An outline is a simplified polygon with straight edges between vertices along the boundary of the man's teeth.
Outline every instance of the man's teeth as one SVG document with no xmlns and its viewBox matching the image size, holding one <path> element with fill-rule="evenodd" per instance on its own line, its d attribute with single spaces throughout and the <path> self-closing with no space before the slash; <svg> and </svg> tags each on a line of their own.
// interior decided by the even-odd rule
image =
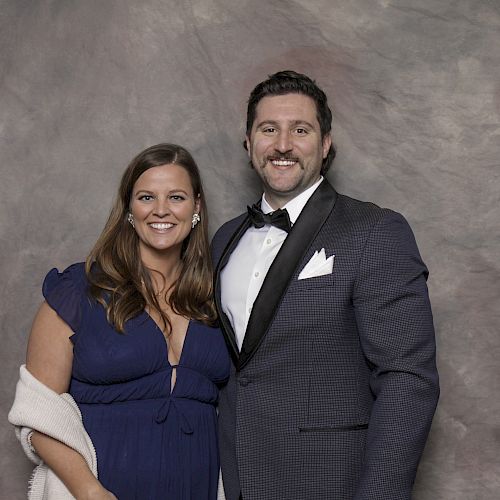
<svg viewBox="0 0 500 500">
<path fill-rule="evenodd" d="M 294 160 L 278 160 L 274 159 L 276 160 L 271 160 L 272 164 L 276 166 L 291 166 L 295 164 L 297 162 Z"/>
<path fill-rule="evenodd" d="M 164 230 L 173 227 L 173 224 L 169 223 L 151 223 L 150 226 L 155 229 L 160 230 Z"/>
</svg>

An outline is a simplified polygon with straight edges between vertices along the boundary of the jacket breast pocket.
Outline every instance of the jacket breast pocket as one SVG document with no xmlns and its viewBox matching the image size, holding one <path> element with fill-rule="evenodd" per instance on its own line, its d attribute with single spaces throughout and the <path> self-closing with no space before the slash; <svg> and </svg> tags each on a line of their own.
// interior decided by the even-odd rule
<svg viewBox="0 0 500 500">
<path fill-rule="evenodd" d="M 331 289 L 335 286 L 336 282 L 335 277 L 335 273 L 325 275 L 312 277 L 299 280 L 295 276 L 291 283 L 289 289 L 289 293 L 299 293 L 305 290 L 325 289 Z"/>
</svg>

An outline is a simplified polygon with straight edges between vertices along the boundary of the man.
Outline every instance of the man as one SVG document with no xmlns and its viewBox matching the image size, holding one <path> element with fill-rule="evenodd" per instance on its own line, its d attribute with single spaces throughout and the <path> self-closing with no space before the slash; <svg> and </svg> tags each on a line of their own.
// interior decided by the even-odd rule
<svg viewBox="0 0 500 500">
<path fill-rule="evenodd" d="M 264 192 L 259 206 L 220 227 L 212 243 L 216 272 L 215 290 L 223 331 L 233 359 L 232 377 L 220 397 L 220 454 L 226 500 L 409 500 L 418 464 L 428 433 L 439 394 L 432 317 L 426 285 L 427 270 L 421 259 L 411 230 L 402 215 L 336 193 L 324 176 L 334 156 L 331 135 L 331 113 L 325 95 L 310 78 L 289 70 L 274 74 L 254 89 L 248 102 L 246 146 L 253 167 L 261 179 Z"/>
</svg>

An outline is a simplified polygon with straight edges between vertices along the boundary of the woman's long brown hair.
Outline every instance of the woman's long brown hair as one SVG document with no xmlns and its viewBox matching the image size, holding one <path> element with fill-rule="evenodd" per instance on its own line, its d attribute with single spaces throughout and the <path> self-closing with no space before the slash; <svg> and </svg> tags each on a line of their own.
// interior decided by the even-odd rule
<svg viewBox="0 0 500 500">
<path fill-rule="evenodd" d="M 108 322 L 123 334 L 127 321 L 143 312 L 146 306 L 155 309 L 162 318 L 164 329 L 167 336 L 171 331 L 171 323 L 167 315 L 161 308 L 154 290 L 150 270 L 142 263 L 139 250 L 139 239 L 134 229 L 127 220 L 133 187 L 138 178 L 147 170 L 153 167 L 172 164 L 180 166 L 188 172 L 195 197 L 199 198 L 201 220 L 192 230 L 184 242 L 181 254 L 181 267 L 178 279 L 166 293 L 170 307 L 177 314 L 211 325 L 215 322 L 217 316 L 213 300 L 212 270 L 208 238 L 207 210 L 198 167 L 189 152 L 180 146 L 166 143 L 150 147 L 134 158 L 122 176 L 118 194 L 104 229 L 86 260 L 85 268 L 90 285 L 90 293 L 106 310 Z"/>
</svg>

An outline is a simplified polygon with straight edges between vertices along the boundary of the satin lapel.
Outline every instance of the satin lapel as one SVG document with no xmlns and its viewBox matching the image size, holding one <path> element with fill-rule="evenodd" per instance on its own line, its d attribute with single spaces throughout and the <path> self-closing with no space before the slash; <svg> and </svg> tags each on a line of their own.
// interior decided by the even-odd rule
<svg viewBox="0 0 500 500">
<path fill-rule="evenodd" d="M 270 326 L 279 305 L 288 285 L 298 266 L 304 257 L 309 247 L 334 207 L 337 195 L 329 183 L 325 180 L 311 196 L 278 253 L 268 272 L 258 295 L 254 303 L 247 328 L 239 359 L 238 369 L 243 368 L 250 360 L 262 342 Z"/>
<path fill-rule="evenodd" d="M 240 355 L 236 340 L 235 334 L 229 319 L 223 311 L 221 301 L 221 296 L 220 273 L 227 263 L 233 251 L 236 247 L 239 241 L 250 225 L 248 217 L 246 217 L 241 224 L 233 234 L 222 254 L 215 271 L 215 301 L 221 323 L 222 323 L 222 330 L 229 348 L 230 353 L 235 365 L 238 366 L 239 358 Z"/>
</svg>

